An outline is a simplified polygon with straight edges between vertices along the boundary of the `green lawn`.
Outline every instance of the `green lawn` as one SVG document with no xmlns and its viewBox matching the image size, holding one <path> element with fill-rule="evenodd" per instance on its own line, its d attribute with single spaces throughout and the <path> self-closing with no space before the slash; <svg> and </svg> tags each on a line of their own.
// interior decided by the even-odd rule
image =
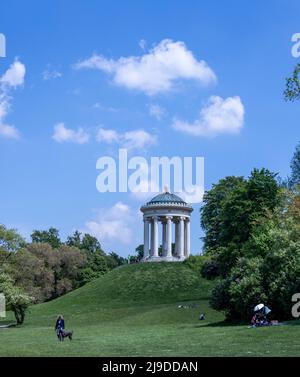
<svg viewBox="0 0 300 377">
<path fill-rule="evenodd" d="M 249 329 L 246 325 L 230 326 L 223 323 L 223 316 L 209 307 L 208 301 L 213 283 L 198 278 L 197 274 L 181 263 L 161 263 L 125 266 L 115 270 L 88 285 L 54 301 L 32 307 L 26 318 L 26 322 L 21 328 L 0 329 L 0 356 L 7 356 L 300 356 L 300 321 L 294 321 L 282 326 L 256 329 Z M 61 313 L 65 316 L 67 328 L 74 330 L 74 341 L 61 343 L 56 340 L 54 329 L 55 317 Z M 200 312 L 206 313 L 206 321 L 198 321 Z M 196 307 L 177 308 L 182 304 L 186 306 L 194 303 Z"/>
</svg>

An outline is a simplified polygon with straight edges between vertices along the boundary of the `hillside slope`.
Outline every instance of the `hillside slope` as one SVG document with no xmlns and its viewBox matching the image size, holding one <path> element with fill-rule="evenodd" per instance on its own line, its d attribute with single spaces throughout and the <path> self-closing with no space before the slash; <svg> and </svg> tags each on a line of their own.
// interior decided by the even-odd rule
<svg viewBox="0 0 300 377">
<path fill-rule="evenodd" d="M 31 311 L 33 316 L 43 320 L 45 316 L 49 318 L 54 316 L 62 312 L 65 316 L 80 317 L 85 314 L 89 315 L 91 321 L 94 316 L 106 318 L 105 312 L 109 312 L 114 308 L 115 314 L 119 319 L 124 311 L 137 310 L 136 308 L 189 301 L 208 300 L 213 283 L 199 277 L 199 275 L 188 267 L 181 263 L 147 263 L 145 264 L 126 265 L 117 268 L 83 287 L 72 292 L 53 301 L 32 307 Z M 26 319 L 31 322 L 31 315 Z"/>
</svg>

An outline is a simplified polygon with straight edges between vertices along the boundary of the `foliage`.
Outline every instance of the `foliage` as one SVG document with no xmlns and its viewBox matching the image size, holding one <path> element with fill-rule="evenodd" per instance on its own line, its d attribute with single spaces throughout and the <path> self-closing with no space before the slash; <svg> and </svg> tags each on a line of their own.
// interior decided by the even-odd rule
<svg viewBox="0 0 300 377">
<path fill-rule="evenodd" d="M 127 263 L 127 259 L 118 255 L 118 254 L 114 252 L 110 252 L 109 255 L 115 262 L 117 266 L 120 266 Z"/>
<path fill-rule="evenodd" d="M 70 246 L 74 246 L 82 250 L 85 250 L 91 253 L 99 252 L 100 253 L 105 254 L 101 247 L 101 245 L 97 238 L 91 235 L 86 233 L 82 236 L 83 235 L 79 231 L 75 231 L 73 235 L 72 235 L 67 238 L 66 245 Z"/>
<path fill-rule="evenodd" d="M 136 260 L 138 261 L 142 260 L 144 252 L 143 249 L 144 245 L 142 244 L 141 244 L 137 246 L 135 250 L 136 256 Z M 160 251 L 162 254 L 162 247 Z"/>
<path fill-rule="evenodd" d="M 202 269 L 206 262 L 210 259 L 208 256 L 202 255 L 190 255 L 183 263 L 194 271 L 198 273 L 199 274 L 201 274 Z"/>
<path fill-rule="evenodd" d="M 299 100 L 300 98 L 300 84 L 299 80 L 300 64 L 298 63 L 295 67 L 293 73 L 291 77 L 286 78 L 286 87 L 284 91 L 284 97 L 286 101 L 290 101 Z"/>
<path fill-rule="evenodd" d="M 105 255 L 102 251 L 97 251 L 93 253 L 85 250 L 82 250 L 86 258 L 87 262 L 81 272 L 79 280 L 80 282 L 80 286 L 104 274 L 117 266 L 117 261 L 113 257 Z"/>
<path fill-rule="evenodd" d="M 261 258 L 250 258 L 252 259 L 241 258 L 231 272 L 229 277 L 219 283 L 213 290 L 211 302 L 213 308 L 217 310 L 224 310 L 228 319 L 239 319 L 249 320 L 253 311 L 254 306 L 261 302 L 266 302 L 267 298 L 263 286 L 262 281 L 263 277 L 261 273 Z"/>
<path fill-rule="evenodd" d="M 241 177 L 234 177 L 230 176 L 220 180 L 218 184 L 214 184 L 211 190 L 205 193 L 203 200 L 204 205 L 201 209 L 201 225 L 206 233 L 204 239 L 204 250 L 215 249 L 213 248 L 220 246 L 223 242 L 223 210 L 224 204 L 227 199 L 228 195 L 235 190 L 243 188 L 245 185 L 245 180 Z"/>
<path fill-rule="evenodd" d="M 72 235 L 67 238 L 66 245 L 75 247 L 81 250 L 84 255 L 86 259 L 86 263 L 82 269 L 78 281 L 80 286 L 106 273 L 116 267 L 126 263 L 126 259 L 119 256 L 117 253 L 113 252 L 107 255 L 102 249 L 100 242 L 94 237 L 89 234 L 83 234 L 76 230 L 73 235 Z"/>
<path fill-rule="evenodd" d="M 11 253 L 16 251 L 21 247 L 25 245 L 25 240 L 13 229 L 7 229 L 4 225 L 0 224 L 0 264 L 4 263 L 9 257 L 10 257 Z"/>
<path fill-rule="evenodd" d="M 49 230 L 45 230 L 41 231 L 35 229 L 31 235 L 32 241 L 34 243 L 45 243 L 49 244 L 52 248 L 58 248 L 62 243 L 60 239 L 59 232 L 56 228 L 50 226 Z"/>
<path fill-rule="evenodd" d="M 224 310 L 228 319 L 249 319 L 252 310 L 255 305 L 262 302 L 271 307 L 273 316 L 277 319 L 291 319 L 291 296 L 300 291 L 300 243 L 299 224 L 295 221 L 299 214 L 291 209 L 296 201 L 287 201 L 285 207 L 280 208 L 267 218 L 260 225 L 253 233 L 249 241 L 244 245 L 244 257 L 238 259 L 236 266 L 232 268 L 229 274 L 214 289 L 211 302 L 213 307 L 218 310 Z M 296 213 L 297 217 L 292 217 Z"/>
<path fill-rule="evenodd" d="M 204 204 L 201 210 L 201 222 L 202 226 L 206 232 L 204 239 L 204 249 L 207 255 L 212 255 L 214 267 L 214 273 L 218 270 L 221 275 L 225 277 L 236 264 L 238 259 L 243 256 L 244 246 L 250 238 L 252 233 L 260 223 L 268 214 L 273 212 L 280 201 L 280 188 L 275 178 L 276 174 L 272 173 L 266 169 L 254 169 L 247 180 L 241 177 L 228 177 L 222 180 L 209 191 L 205 193 L 204 200 Z"/>
<path fill-rule="evenodd" d="M 13 311 L 18 325 L 22 325 L 24 321 L 26 311 L 32 302 L 32 298 L 28 295 L 23 292 L 19 287 L 15 286 L 14 281 L 10 276 L 0 271 L 0 291 L 5 295 L 7 308 Z"/>
<path fill-rule="evenodd" d="M 220 274 L 220 264 L 216 259 L 215 257 L 211 257 L 204 261 L 204 262 L 201 269 L 201 276 L 209 280 L 213 279 L 219 276 Z"/>
<path fill-rule="evenodd" d="M 49 244 L 37 243 L 32 243 L 17 252 L 14 257 L 13 264 L 13 274 L 16 280 L 16 284 L 26 291 L 30 296 L 34 297 L 34 302 L 41 302 L 52 299 L 68 292 L 73 289 L 79 287 L 79 276 L 82 268 L 86 262 L 86 258 L 82 252 L 76 248 L 63 245 L 57 249 L 53 249 Z"/>
<path fill-rule="evenodd" d="M 297 145 L 290 164 L 291 172 L 291 176 L 288 181 L 288 184 L 290 188 L 295 188 L 296 185 L 300 183 L 300 143 L 297 144 Z"/>
</svg>

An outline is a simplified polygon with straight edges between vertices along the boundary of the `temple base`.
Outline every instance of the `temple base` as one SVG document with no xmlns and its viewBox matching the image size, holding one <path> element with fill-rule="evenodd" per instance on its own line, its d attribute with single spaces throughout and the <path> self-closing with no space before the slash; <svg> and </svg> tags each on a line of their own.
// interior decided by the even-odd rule
<svg viewBox="0 0 300 377">
<path fill-rule="evenodd" d="M 169 257 L 165 256 L 157 256 L 159 257 L 149 256 L 151 257 L 144 258 L 140 261 L 143 263 L 152 262 L 181 262 L 188 258 L 187 257 L 187 256 L 180 257 L 174 256 Z"/>
</svg>

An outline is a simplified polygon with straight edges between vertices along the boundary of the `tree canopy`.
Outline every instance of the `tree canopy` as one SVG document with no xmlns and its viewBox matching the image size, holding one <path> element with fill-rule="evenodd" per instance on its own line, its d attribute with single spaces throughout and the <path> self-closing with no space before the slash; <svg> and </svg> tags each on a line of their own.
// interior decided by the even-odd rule
<svg viewBox="0 0 300 377">
<path fill-rule="evenodd" d="M 300 85 L 299 78 L 300 68 L 300 64 L 298 63 L 295 67 L 294 69 L 291 77 L 286 78 L 286 86 L 284 92 L 284 97 L 286 101 L 292 101 L 299 100 L 300 98 Z"/>
<path fill-rule="evenodd" d="M 275 174 L 266 169 L 254 169 L 248 179 L 241 177 L 228 177 L 221 179 L 219 183 L 214 185 L 211 190 L 205 193 L 203 206 L 201 210 L 201 224 L 205 231 L 204 244 L 204 248 L 205 252 L 212 255 L 218 262 L 219 270 L 222 275 L 226 275 L 235 264 L 238 258 L 243 255 L 244 245 L 249 239 L 253 231 L 259 224 L 262 218 L 275 209 L 280 199 L 280 189 Z"/>
</svg>

